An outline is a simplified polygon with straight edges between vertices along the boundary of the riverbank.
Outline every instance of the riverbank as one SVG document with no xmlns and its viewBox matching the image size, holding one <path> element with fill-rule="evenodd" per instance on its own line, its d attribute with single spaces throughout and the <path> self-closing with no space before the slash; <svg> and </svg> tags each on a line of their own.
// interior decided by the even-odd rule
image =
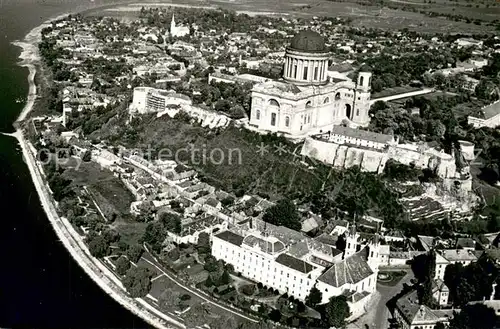
<svg viewBox="0 0 500 329">
<path fill-rule="evenodd" d="M 40 57 L 37 44 L 41 41 L 41 30 L 48 25 L 50 21 L 65 17 L 69 14 L 65 14 L 49 20 L 29 32 L 24 40 L 12 43 L 22 48 L 19 65 L 29 68 L 28 80 L 29 84 L 29 91 L 26 103 L 16 122 L 16 132 L 10 135 L 17 139 L 21 147 L 24 159 L 28 167 L 33 182 L 45 213 L 58 237 L 72 257 L 97 285 L 116 301 L 131 312 L 153 326 L 161 329 L 186 328 L 183 324 L 155 309 L 140 298 L 136 299 L 129 297 L 120 280 L 112 273 L 98 260 L 92 257 L 80 234 L 76 231 L 67 219 L 58 215 L 52 195 L 44 179 L 43 169 L 36 159 L 37 151 L 24 136 L 20 125 L 26 118 L 34 106 L 37 96 L 37 87 L 34 79 L 37 72 L 37 67 L 40 63 Z"/>
</svg>

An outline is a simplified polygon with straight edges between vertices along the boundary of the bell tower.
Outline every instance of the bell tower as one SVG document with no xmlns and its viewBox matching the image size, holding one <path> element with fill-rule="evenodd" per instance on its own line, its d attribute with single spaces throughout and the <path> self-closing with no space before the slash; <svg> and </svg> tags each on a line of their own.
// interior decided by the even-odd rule
<svg viewBox="0 0 500 329">
<path fill-rule="evenodd" d="M 370 121 L 369 112 L 370 106 L 371 90 L 371 86 L 372 72 L 359 72 L 356 84 L 354 99 L 354 105 L 352 117 L 352 121 L 356 124 L 362 126 L 367 126 Z"/>
<path fill-rule="evenodd" d="M 374 272 L 377 271 L 380 263 L 380 239 L 378 233 L 377 233 L 369 244 L 368 247 L 368 261 L 367 261 L 370 267 Z"/>
<path fill-rule="evenodd" d="M 346 247 L 344 253 L 344 259 L 356 253 L 359 235 L 356 231 L 355 224 L 352 224 L 346 236 Z"/>
</svg>

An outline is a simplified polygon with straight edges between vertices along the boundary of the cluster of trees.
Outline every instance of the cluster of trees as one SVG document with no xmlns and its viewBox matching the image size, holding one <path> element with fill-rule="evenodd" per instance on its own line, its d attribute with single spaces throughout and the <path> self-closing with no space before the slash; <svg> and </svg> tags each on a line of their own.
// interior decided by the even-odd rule
<svg viewBox="0 0 500 329">
<path fill-rule="evenodd" d="M 59 165 L 59 158 L 56 160 L 53 159 L 45 166 L 44 171 L 50 188 L 53 194 L 54 199 L 59 202 L 66 198 L 72 198 L 75 194 L 71 186 L 72 180 L 63 177 L 64 169 Z M 48 156 L 53 156 L 53 154 Z M 56 156 L 59 157 L 59 155 Z"/>
<path fill-rule="evenodd" d="M 142 239 L 144 242 L 151 246 L 152 250 L 156 252 L 161 252 L 162 245 L 166 238 L 168 232 L 179 234 L 182 228 L 181 225 L 181 219 L 178 214 L 173 213 L 169 212 L 164 213 L 160 214 L 158 220 L 149 223 L 146 228 L 144 235 Z"/>
<path fill-rule="evenodd" d="M 291 200 L 287 199 L 281 199 L 274 205 L 268 208 L 264 213 L 263 220 L 270 223 L 274 225 L 283 226 L 287 227 L 294 230 L 301 230 L 301 219 L 298 212 L 295 204 Z"/>
<path fill-rule="evenodd" d="M 209 275 L 205 282 L 205 287 L 210 287 L 214 286 L 217 287 L 230 284 L 232 281 L 230 274 L 233 270 L 232 265 L 228 264 L 224 264 L 223 260 L 216 260 L 212 255 L 208 255 L 205 259 L 204 269 L 208 271 Z"/>
<path fill-rule="evenodd" d="M 387 178 L 393 180 L 404 182 L 405 181 L 414 181 L 418 179 L 422 175 L 422 171 L 417 168 L 413 166 L 407 166 L 391 159 L 387 161 L 385 166 L 383 175 Z"/>
<path fill-rule="evenodd" d="M 138 298 L 145 297 L 149 292 L 151 288 L 151 278 L 153 277 L 153 273 L 147 268 L 142 266 L 135 266 L 128 269 L 123 280 L 123 284 L 129 293 L 133 298 Z"/>
<path fill-rule="evenodd" d="M 313 287 L 310 292 L 310 293 L 306 298 L 306 305 L 310 307 L 314 308 L 320 312 L 322 316 L 322 319 L 328 327 L 341 328 L 346 328 L 346 320 L 351 314 L 349 306 L 347 302 L 347 297 L 342 295 L 338 296 L 331 297 L 327 303 L 322 305 L 318 305 L 322 302 L 322 293 L 315 287 Z"/>
<path fill-rule="evenodd" d="M 364 59 L 366 66 L 362 69 L 373 71 L 372 89 L 375 93 L 387 88 L 391 88 L 403 85 L 407 85 L 414 80 L 420 80 L 425 73 L 430 70 L 434 70 L 455 63 L 455 58 L 451 52 L 447 54 L 443 54 L 441 50 L 428 50 L 417 55 L 413 54 L 408 54 L 394 59 L 391 55 L 383 54 L 376 56 L 371 56 Z"/>
<path fill-rule="evenodd" d="M 369 172 L 362 172 L 357 165 L 340 172 L 331 172 L 332 177 L 335 174 L 336 183 L 331 187 L 325 184 L 325 188 L 323 190 L 311 195 L 308 199 L 311 204 L 311 210 L 316 213 L 321 215 L 326 219 L 334 218 L 339 211 L 346 212 L 350 218 L 357 216 L 363 216 L 369 212 L 382 218 L 384 218 L 386 227 L 393 227 L 403 219 L 403 208 L 398 200 L 399 195 L 390 189 L 385 183 L 380 176 Z"/>
<path fill-rule="evenodd" d="M 460 312 L 455 312 L 453 317 L 450 321 L 448 329 L 492 329 L 497 328 L 497 317 L 493 308 L 480 304 L 473 304 L 471 305 L 466 305 L 462 308 Z"/>
<path fill-rule="evenodd" d="M 198 86 L 200 94 L 192 96 L 194 104 L 203 104 L 211 108 L 225 113 L 232 118 L 239 119 L 250 113 L 251 101 L 251 93 L 252 83 L 247 83 L 242 85 L 237 83 L 233 84 L 229 83 L 211 81 L 213 82 L 209 84 L 204 82 Z M 190 93 L 190 91 L 179 91 L 182 92 Z"/>
<path fill-rule="evenodd" d="M 488 255 L 484 255 L 477 261 L 465 266 L 459 263 L 448 265 L 445 271 L 444 281 L 450 290 L 450 299 L 454 306 L 462 307 L 472 301 L 483 300 L 483 298 L 489 299 L 493 292 L 496 300 L 500 297 L 500 291 L 492 292 L 492 284 L 496 281 L 499 274 L 494 262 Z"/>
</svg>

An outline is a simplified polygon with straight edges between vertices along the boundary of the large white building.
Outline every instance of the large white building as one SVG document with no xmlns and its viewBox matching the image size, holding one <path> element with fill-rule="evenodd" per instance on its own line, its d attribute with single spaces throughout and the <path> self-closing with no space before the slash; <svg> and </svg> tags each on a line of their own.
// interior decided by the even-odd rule
<svg viewBox="0 0 500 329">
<path fill-rule="evenodd" d="M 253 220 L 249 227 L 227 230 L 213 236 L 212 253 L 214 257 L 234 266 L 235 270 L 250 279 L 289 295 L 303 301 L 309 294 L 312 287 L 316 286 L 322 293 L 324 303 L 328 302 L 329 298 L 343 294 L 347 296 L 351 311 L 351 319 L 357 318 L 365 312 L 365 308 L 370 299 L 371 294 L 375 291 L 379 262 L 379 251 L 380 245 L 377 237 L 365 247 L 358 251 L 358 236 L 353 227 L 347 235 L 347 246 L 344 254 L 333 246 L 305 236 L 298 232 L 284 227 L 272 225 L 259 220 Z"/>
<path fill-rule="evenodd" d="M 480 128 L 484 127 L 495 128 L 500 126 L 500 100 L 493 103 L 481 109 L 481 117 L 468 116 L 468 124 L 472 125 L 476 128 Z"/>
<path fill-rule="evenodd" d="M 188 96 L 165 90 L 157 89 L 149 87 L 135 87 L 133 94 L 133 100 L 129 110 L 132 112 L 137 112 L 141 114 L 148 113 L 165 111 L 168 107 L 172 106 L 191 105 L 192 101 Z"/>
<path fill-rule="evenodd" d="M 170 35 L 173 37 L 180 37 L 185 36 L 190 34 L 190 31 L 189 27 L 185 26 L 177 26 L 175 22 L 174 14 L 172 14 L 172 16 L 170 28 Z"/>
<path fill-rule="evenodd" d="M 325 45 L 323 37 L 317 33 L 309 30 L 305 30 L 298 33 L 292 40 L 290 46 L 286 48 L 283 80 L 277 81 L 269 81 L 253 86 L 252 95 L 250 125 L 260 131 L 279 132 L 294 136 L 300 136 L 330 130 L 332 126 L 346 122 L 353 126 L 368 126 L 370 119 L 368 113 L 370 107 L 371 73 L 367 72 L 360 72 L 356 83 L 346 77 L 341 79 L 329 77 L 327 73 L 330 54 Z"/>
</svg>

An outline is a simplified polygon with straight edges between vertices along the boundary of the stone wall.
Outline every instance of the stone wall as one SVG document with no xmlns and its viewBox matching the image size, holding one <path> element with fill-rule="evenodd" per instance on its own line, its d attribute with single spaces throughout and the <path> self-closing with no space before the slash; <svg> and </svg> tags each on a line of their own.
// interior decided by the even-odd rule
<svg viewBox="0 0 500 329">
<path fill-rule="evenodd" d="M 439 177 L 444 178 L 459 178 L 460 174 L 457 171 L 454 157 L 443 152 L 439 152 L 433 149 L 427 149 L 410 145 L 400 145 L 390 146 L 385 150 L 379 150 L 357 147 L 319 140 L 314 138 L 306 138 L 301 151 L 301 155 L 307 156 L 338 168 L 348 168 L 354 166 L 359 166 L 362 171 L 382 173 L 388 160 L 392 159 L 406 165 L 414 164 L 418 168 L 428 168 L 436 171 Z"/>
<path fill-rule="evenodd" d="M 194 106 L 188 105 L 182 105 L 180 109 L 168 109 L 164 111 L 157 114 L 157 117 L 160 117 L 166 114 L 173 117 L 182 110 L 198 122 L 204 127 L 208 127 L 211 129 L 219 127 L 224 127 L 228 126 L 231 121 L 229 117 L 214 111 L 205 110 Z"/>
</svg>

